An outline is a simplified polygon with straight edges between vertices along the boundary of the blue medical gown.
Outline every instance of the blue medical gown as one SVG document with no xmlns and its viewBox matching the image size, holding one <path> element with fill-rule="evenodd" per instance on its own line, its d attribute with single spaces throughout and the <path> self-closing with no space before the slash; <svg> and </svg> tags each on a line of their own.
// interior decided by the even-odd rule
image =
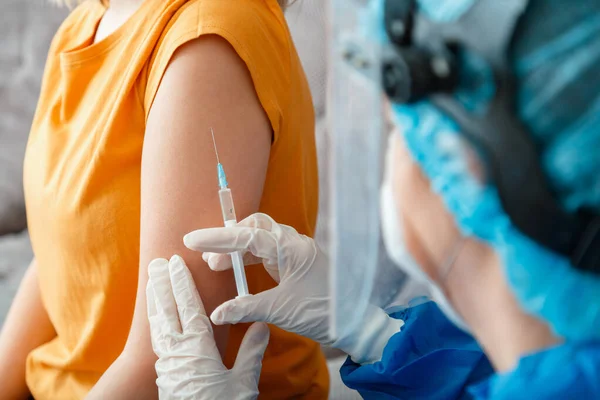
<svg viewBox="0 0 600 400">
<path fill-rule="evenodd" d="M 487 358 L 473 337 L 459 329 L 445 317 L 434 302 L 429 301 L 416 306 L 407 308 L 389 315 L 405 322 L 401 330 L 390 339 L 384 351 L 381 362 L 365 365 L 355 364 L 349 357 L 340 370 L 343 382 L 349 387 L 358 391 L 364 399 L 418 399 L 437 400 L 472 399 L 471 394 L 467 391 L 467 387 L 492 375 L 493 370 Z"/>
<path fill-rule="evenodd" d="M 472 337 L 455 327 L 443 314 L 433 302 L 427 302 L 390 315 L 405 321 L 403 328 L 389 340 L 380 362 L 367 365 L 358 365 L 348 358 L 341 370 L 342 379 L 347 386 L 358 391 L 366 399 L 420 399 L 531 400 L 600 399 L 600 342 L 569 342 L 525 356 L 519 362 L 515 369 L 507 373 L 495 374 L 485 355 Z"/>
<path fill-rule="evenodd" d="M 513 371 L 503 374 L 496 375 L 470 388 L 469 391 L 475 399 L 511 400 L 530 399 L 551 400 L 580 399 L 585 400 L 600 399 L 600 341 L 590 342 L 567 343 L 523 357 Z"/>
</svg>

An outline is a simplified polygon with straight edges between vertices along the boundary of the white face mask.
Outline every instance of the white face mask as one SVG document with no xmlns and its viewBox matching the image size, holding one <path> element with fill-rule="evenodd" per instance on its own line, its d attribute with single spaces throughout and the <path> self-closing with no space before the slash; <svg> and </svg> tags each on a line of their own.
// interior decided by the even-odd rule
<svg viewBox="0 0 600 400">
<path fill-rule="evenodd" d="M 392 139 L 391 137 L 386 157 L 386 168 L 383 184 L 381 188 L 381 203 L 380 207 L 383 238 L 384 243 L 391 260 L 402 270 L 413 279 L 419 282 L 426 284 L 430 292 L 431 297 L 438 305 L 447 318 L 453 322 L 456 326 L 465 331 L 470 332 L 468 326 L 451 305 L 441 289 L 422 269 L 414 259 L 410 253 L 406 245 L 397 210 L 397 203 L 393 194 L 392 180 L 393 172 L 391 159 L 393 151 Z"/>
</svg>

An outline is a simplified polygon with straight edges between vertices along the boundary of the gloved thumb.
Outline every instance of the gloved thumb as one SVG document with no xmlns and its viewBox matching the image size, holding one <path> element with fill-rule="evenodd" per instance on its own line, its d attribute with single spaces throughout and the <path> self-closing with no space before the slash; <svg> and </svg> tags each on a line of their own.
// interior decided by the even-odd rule
<svg viewBox="0 0 600 400">
<path fill-rule="evenodd" d="M 254 323 L 248 330 L 244 337 L 240 346 L 239 351 L 233 369 L 238 376 L 243 376 L 247 374 L 255 378 L 256 383 L 260 375 L 263 356 L 269 342 L 270 332 L 266 323 Z"/>
<path fill-rule="evenodd" d="M 212 313 L 210 317 L 212 321 L 215 325 L 233 324 L 249 322 L 269 322 L 270 313 L 269 312 L 271 302 L 267 298 L 270 292 L 278 289 L 276 288 L 254 295 L 239 297 L 224 303 L 215 309 Z"/>
</svg>

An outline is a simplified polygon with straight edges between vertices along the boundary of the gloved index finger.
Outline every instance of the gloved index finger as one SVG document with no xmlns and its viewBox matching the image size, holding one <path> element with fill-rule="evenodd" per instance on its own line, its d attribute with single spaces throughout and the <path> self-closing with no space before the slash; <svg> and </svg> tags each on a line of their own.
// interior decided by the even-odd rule
<svg viewBox="0 0 600 400">
<path fill-rule="evenodd" d="M 240 232 L 240 228 L 234 227 L 220 227 L 218 228 L 207 228 L 194 231 L 184 236 L 184 242 L 185 246 L 192 250 L 201 252 L 224 253 L 229 253 L 246 249 L 246 243 L 239 238 Z"/>
<path fill-rule="evenodd" d="M 266 214 L 262 213 L 256 213 L 247 217 L 235 225 L 241 227 L 245 227 L 263 229 L 268 231 L 272 231 L 274 225 L 278 225 L 271 217 Z"/>
<path fill-rule="evenodd" d="M 184 238 L 184 242 L 187 247 L 196 251 L 216 253 L 230 253 L 238 251 L 248 251 L 260 258 L 268 260 L 272 263 L 276 263 L 278 246 L 275 236 L 270 232 L 266 230 L 258 228 L 242 227 L 237 226 L 226 228 L 210 228 L 198 230 L 187 234 Z"/>
<path fill-rule="evenodd" d="M 261 213 L 255 213 L 238 222 L 234 227 L 224 228 L 211 228 L 196 230 L 184 236 L 184 244 L 192 250 L 205 252 L 224 253 L 238 251 L 246 249 L 245 245 L 240 245 L 238 241 L 233 242 L 235 230 L 229 232 L 228 230 L 236 228 L 250 228 L 263 229 L 270 232 L 276 223 L 272 218 L 265 214 Z"/>
</svg>

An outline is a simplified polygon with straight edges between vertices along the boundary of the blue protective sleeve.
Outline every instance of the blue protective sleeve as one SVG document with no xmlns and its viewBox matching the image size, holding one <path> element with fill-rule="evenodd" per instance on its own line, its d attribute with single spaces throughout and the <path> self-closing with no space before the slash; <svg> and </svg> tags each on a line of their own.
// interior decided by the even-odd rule
<svg viewBox="0 0 600 400">
<path fill-rule="evenodd" d="M 523 400 L 528 399 L 553 400 L 576 399 L 600 399 L 600 341 L 593 342 L 568 343 L 533 354 L 522 358 L 516 368 L 511 372 L 494 376 L 483 382 L 473 386 L 469 391 L 476 400 Z"/>
<path fill-rule="evenodd" d="M 390 315 L 395 318 L 405 320 L 405 326 L 389 340 L 380 362 L 367 365 L 360 365 L 353 362 L 348 358 L 340 371 L 344 383 L 350 388 L 357 390 L 364 399 L 426 399 L 430 400 L 441 399 L 447 400 L 472 398 L 465 388 L 490 376 L 493 372 L 491 365 L 475 340 L 471 336 L 454 326 L 443 314 L 434 302 L 429 301 L 414 307 L 410 307 Z"/>
</svg>

